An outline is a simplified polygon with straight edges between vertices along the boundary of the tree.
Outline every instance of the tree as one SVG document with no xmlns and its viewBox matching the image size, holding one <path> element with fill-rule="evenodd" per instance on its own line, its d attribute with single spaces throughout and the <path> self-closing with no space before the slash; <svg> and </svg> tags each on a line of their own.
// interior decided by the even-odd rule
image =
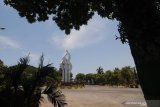
<svg viewBox="0 0 160 107">
<path fill-rule="evenodd" d="M 60 83 L 62 79 L 62 75 L 60 74 L 59 70 L 58 70 L 54 67 L 52 67 L 52 73 L 49 74 L 48 78 L 50 78 L 55 82 L 59 84 Z"/>
<path fill-rule="evenodd" d="M 105 85 L 105 75 L 103 74 L 95 74 L 96 78 L 96 84 L 103 85 Z"/>
<path fill-rule="evenodd" d="M 86 74 L 86 82 L 89 84 L 94 85 L 96 81 L 96 74 L 91 73 L 87 73 L 89 74 Z"/>
<path fill-rule="evenodd" d="M 99 66 L 97 70 L 96 68 L 97 74 L 95 74 L 96 78 L 96 84 L 103 85 L 105 85 L 105 78 L 103 70 L 103 68 Z"/>
<path fill-rule="evenodd" d="M 120 72 L 119 68 L 115 68 L 112 74 L 112 80 L 114 83 L 113 84 L 118 86 L 121 82 L 120 81 L 120 76 L 119 78 Z"/>
<path fill-rule="evenodd" d="M 78 73 L 76 76 L 76 80 L 80 82 L 84 82 L 86 78 L 85 74 L 81 73 Z"/>
<path fill-rule="evenodd" d="M 105 72 L 105 79 L 107 80 L 105 80 L 107 84 L 113 85 L 112 84 L 112 71 L 108 70 Z"/>
<path fill-rule="evenodd" d="M 4 66 L 3 63 L 2 59 L 1 61 L 0 59 L 0 67 Z"/>
<path fill-rule="evenodd" d="M 131 68 L 130 66 L 125 66 L 124 68 L 123 66 L 120 72 L 121 80 L 124 84 L 125 82 L 125 86 L 126 85 L 132 84 L 130 83 L 132 82 L 134 77 L 134 73 Z"/>
<path fill-rule="evenodd" d="M 6 67 L 5 68 L 4 64 L 2 60 L 0 60 L 0 84 L 3 80 L 4 76 L 3 71 Z"/>
<path fill-rule="evenodd" d="M 104 68 L 100 67 L 96 70 L 97 72 L 97 74 L 103 74 L 104 72 L 103 73 L 103 69 Z"/>
<path fill-rule="evenodd" d="M 56 88 L 58 86 L 52 82 L 51 81 L 49 85 L 48 83 L 46 86 L 47 78 L 53 71 L 51 64 L 49 64 L 45 66 L 43 64 L 43 56 L 42 54 L 39 66 L 36 70 L 35 72 L 28 72 L 28 70 L 32 70 L 30 69 L 31 67 L 28 69 L 27 69 L 28 65 L 29 59 L 28 57 L 22 58 L 20 58 L 20 60 L 18 64 L 13 66 L 7 67 L 2 71 L 4 76 L 3 75 L 2 80 L 0 83 L 0 104 L 4 106 L 5 107 L 39 107 L 40 104 L 43 99 L 42 94 L 46 94 L 48 96 L 48 100 L 52 103 L 53 103 L 55 107 L 64 107 L 65 103 L 64 95 Z M 0 76 L 2 75 L 1 73 Z"/>
<path fill-rule="evenodd" d="M 80 26 L 87 23 L 89 19 L 91 19 L 96 11 L 101 17 L 106 17 L 112 20 L 115 19 L 119 22 L 119 29 L 120 37 L 116 37 L 124 43 L 128 43 L 130 47 L 131 51 L 136 67 L 138 76 L 143 93 L 149 107 L 153 106 L 152 105 L 152 101 L 156 103 L 157 107 L 160 106 L 155 100 L 160 100 L 160 85 L 158 85 L 157 81 L 160 81 L 159 75 L 159 71 L 158 71 L 160 63 L 160 26 L 160 0 L 42 0 L 38 1 L 34 0 L 23 1 L 17 0 L 4 0 L 5 4 L 10 6 L 17 10 L 21 17 L 25 17 L 31 23 L 38 21 L 44 21 L 49 19 L 49 15 L 52 15 L 53 19 L 57 24 L 61 30 L 65 30 L 66 33 L 69 34 L 71 29 L 79 30 Z"/>
</svg>

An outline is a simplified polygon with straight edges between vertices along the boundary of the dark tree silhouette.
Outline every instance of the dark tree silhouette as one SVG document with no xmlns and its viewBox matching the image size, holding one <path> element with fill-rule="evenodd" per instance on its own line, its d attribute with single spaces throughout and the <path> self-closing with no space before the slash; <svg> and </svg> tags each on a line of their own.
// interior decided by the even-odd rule
<svg viewBox="0 0 160 107">
<path fill-rule="evenodd" d="M 0 58 L 0 67 L 4 66 L 3 65 L 3 62 Z"/>
<path fill-rule="evenodd" d="M 49 19 L 49 15 L 52 15 L 53 19 L 60 28 L 61 30 L 65 30 L 66 34 L 69 34 L 71 29 L 79 30 L 80 26 L 87 23 L 88 20 L 92 18 L 95 11 L 102 17 L 106 17 L 110 19 L 115 19 L 119 21 L 119 29 L 120 37 L 117 37 L 124 43 L 128 43 L 130 47 L 132 55 L 134 59 L 140 83 L 146 100 L 149 107 L 152 106 L 152 102 L 157 103 L 156 99 L 160 101 L 160 85 L 156 82 L 160 81 L 159 75 L 160 55 L 160 0 L 4 0 L 5 4 L 10 6 L 16 9 L 21 17 L 25 17 L 31 23 L 38 21 L 44 21 Z"/>
<path fill-rule="evenodd" d="M 103 73 L 103 68 L 101 67 L 100 66 L 97 70 L 96 68 L 97 74 L 103 74 L 104 72 Z"/>
<path fill-rule="evenodd" d="M 43 98 L 42 94 L 46 94 L 48 96 L 48 100 L 52 103 L 53 103 L 54 107 L 64 107 L 65 104 L 66 106 L 65 99 L 65 98 L 61 91 L 58 90 L 56 85 L 52 80 L 48 81 L 47 78 L 53 71 L 53 67 L 49 64 L 45 66 L 43 64 L 43 54 L 40 58 L 40 63 L 38 68 L 34 68 L 28 65 L 29 57 L 21 58 L 17 65 L 8 67 L 3 68 L 5 69 L 0 69 L 0 102 L 1 106 L 6 107 L 39 107 L 40 104 L 43 99 Z M 31 67 L 28 69 L 27 68 L 27 67 Z M 28 70 L 31 70 L 31 71 L 28 72 Z M 47 82 L 50 82 L 48 85 Z"/>
</svg>

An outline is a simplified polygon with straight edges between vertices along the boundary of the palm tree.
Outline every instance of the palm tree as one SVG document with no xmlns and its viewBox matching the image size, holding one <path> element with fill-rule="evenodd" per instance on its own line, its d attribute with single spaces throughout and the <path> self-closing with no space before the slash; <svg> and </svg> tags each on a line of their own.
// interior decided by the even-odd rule
<svg viewBox="0 0 160 107">
<path fill-rule="evenodd" d="M 65 97 L 62 93 L 62 92 L 57 89 L 57 84 L 53 83 L 51 79 L 48 84 L 47 76 L 51 73 L 53 72 L 53 67 L 49 64 L 45 66 L 43 64 L 44 59 L 43 54 L 40 58 L 40 63 L 38 68 L 36 72 L 32 73 L 32 75 L 26 71 L 24 70 L 29 66 L 28 64 L 29 60 L 29 56 L 22 58 L 21 57 L 17 65 L 9 67 L 7 67 L 0 72 L 2 72 L 1 76 L 2 80 L 0 83 L 0 104 L 4 106 L 2 107 L 39 107 L 40 104 L 43 99 L 42 93 L 43 94 L 47 94 L 48 98 L 48 99 L 54 106 L 55 107 L 64 107 L 64 105 L 66 105 L 65 101 Z"/>
<path fill-rule="evenodd" d="M 104 74 L 103 69 L 104 68 L 100 67 L 96 70 L 97 72 L 97 74 Z"/>
</svg>

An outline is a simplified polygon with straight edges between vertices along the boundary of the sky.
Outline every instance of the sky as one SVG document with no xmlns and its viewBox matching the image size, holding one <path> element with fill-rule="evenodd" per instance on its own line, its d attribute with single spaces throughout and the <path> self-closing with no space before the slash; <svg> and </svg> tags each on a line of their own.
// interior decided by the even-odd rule
<svg viewBox="0 0 160 107">
<path fill-rule="evenodd" d="M 61 31 L 58 27 L 55 22 L 50 19 L 44 22 L 37 22 L 32 24 L 28 23 L 26 19 L 19 16 L 17 11 L 10 7 L 5 5 L 1 0 L 0 2 L 0 28 L 5 26 L 6 30 L 0 30 L 0 58 L 7 66 L 13 65 L 17 63 L 20 57 L 23 57 L 30 54 L 30 64 L 35 65 L 33 66 L 38 66 L 39 62 L 39 58 L 43 52 L 45 60 L 44 63 L 46 64 L 51 63 L 58 69 L 62 60 L 62 58 L 65 54 L 65 50 L 68 50 L 71 55 L 71 62 L 73 67 L 72 72 L 74 76 L 78 73 L 96 73 L 96 69 L 100 66 L 105 70 L 112 70 L 116 67 L 120 68 L 124 66 L 135 66 L 128 44 L 122 44 L 120 40 L 116 40 L 116 36 L 115 35 L 119 36 L 118 29 L 118 22 L 114 20 L 109 20 L 106 18 L 102 18 L 96 14 L 94 16 L 90 21 L 89 19 L 88 25 L 81 26 L 80 31 L 72 30 L 70 35 L 65 35 L 64 31 Z"/>
</svg>

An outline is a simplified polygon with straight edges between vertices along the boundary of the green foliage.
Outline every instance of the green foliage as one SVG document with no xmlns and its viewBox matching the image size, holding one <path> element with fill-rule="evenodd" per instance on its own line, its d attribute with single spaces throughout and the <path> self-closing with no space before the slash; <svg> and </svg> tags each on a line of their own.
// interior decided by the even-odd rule
<svg viewBox="0 0 160 107">
<path fill-rule="evenodd" d="M 105 72 L 105 78 L 106 84 L 112 84 L 112 71 L 109 70 Z"/>
<path fill-rule="evenodd" d="M 0 103 L 6 107 L 39 107 L 40 104 L 43 99 L 42 94 L 47 94 L 49 101 L 54 104 L 55 107 L 64 107 L 65 103 L 64 95 L 59 91 L 57 89 L 57 85 L 55 81 L 52 81 L 55 79 L 52 74 L 54 71 L 53 67 L 49 64 L 45 66 L 43 64 L 43 59 L 44 61 L 43 54 L 40 58 L 40 63 L 38 68 L 33 67 L 28 65 L 29 60 L 29 56 L 22 58 L 21 57 L 18 63 L 19 64 L 12 66 L 4 68 L 0 75 L 1 79 L 0 84 Z M 48 80 L 49 76 L 52 79 Z"/>
<path fill-rule="evenodd" d="M 0 62 L 0 80 L 2 78 L 2 74 L 4 67 L 3 61 L 1 59 Z"/>
<path fill-rule="evenodd" d="M 104 68 L 100 67 L 96 70 L 97 72 L 97 74 L 103 74 L 104 72 L 103 73 L 103 69 Z"/>
<path fill-rule="evenodd" d="M 119 84 L 119 77 L 118 79 L 119 75 L 117 71 L 116 73 L 115 70 L 112 74 L 112 82 L 113 80 L 112 84 L 117 85 Z"/>
<path fill-rule="evenodd" d="M 78 73 L 76 76 L 76 80 L 81 82 L 85 81 L 86 77 L 85 74 L 81 73 Z"/>
<path fill-rule="evenodd" d="M 116 38 L 121 39 L 122 43 L 128 42 L 127 41 L 128 37 L 126 33 L 126 27 L 125 23 L 130 22 L 131 26 L 135 26 L 137 28 L 144 28 L 145 25 L 150 23 L 150 17 L 152 20 L 155 15 L 156 16 L 160 11 L 160 1 L 158 0 L 148 0 L 150 1 L 142 0 L 131 0 L 127 1 L 115 0 L 104 0 L 100 1 L 90 0 L 42 0 L 38 1 L 34 0 L 25 1 L 11 0 L 4 0 L 5 5 L 9 5 L 18 11 L 18 12 L 21 17 L 25 17 L 28 21 L 29 23 L 33 23 L 37 21 L 44 21 L 49 20 L 49 16 L 52 16 L 52 18 L 60 28 L 61 30 L 65 30 L 66 34 L 69 34 L 71 29 L 74 29 L 79 30 L 80 26 L 84 25 L 82 24 L 87 24 L 88 20 L 91 19 L 95 12 L 96 12 L 102 17 L 106 17 L 110 19 L 115 19 L 119 21 L 120 21 L 119 27 L 119 31 L 121 35 L 121 36 Z M 146 13 L 146 9 L 150 9 L 151 10 L 147 12 L 149 13 L 147 14 L 143 14 Z M 150 14 L 154 15 L 152 17 L 148 15 L 149 14 Z M 158 20 L 156 17 L 153 19 L 157 20 Z M 128 18 L 127 20 L 125 19 Z"/>
<path fill-rule="evenodd" d="M 86 80 L 89 80 L 94 79 L 95 81 L 95 76 L 96 78 L 95 74 L 91 73 L 87 73 L 89 74 L 86 74 Z"/>
<path fill-rule="evenodd" d="M 95 74 L 95 78 L 96 84 L 104 85 L 105 83 L 105 76 L 102 74 L 104 74 L 103 69 L 104 68 L 100 67 L 96 70 L 97 72 L 97 74 Z"/>
<path fill-rule="evenodd" d="M 3 62 L 4 61 L 0 60 L 0 67 L 1 67 L 5 66 L 3 64 Z"/>
<path fill-rule="evenodd" d="M 101 74 L 96 74 L 96 84 L 103 85 L 105 85 L 105 75 Z"/>
<path fill-rule="evenodd" d="M 138 79 L 136 78 L 138 77 L 134 76 L 138 74 L 134 74 L 134 69 L 129 66 L 125 66 L 125 67 L 120 68 L 122 69 L 116 68 L 115 67 L 114 71 L 106 71 L 105 74 L 106 79 L 106 83 L 112 85 L 121 85 L 130 86 L 128 85 L 133 83 L 135 79 Z"/>
<path fill-rule="evenodd" d="M 96 80 L 96 74 L 91 73 L 87 73 L 89 74 L 86 74 L 86 82 L 87 84 L 91 84 L 94 85 Z"/>
<path fill-rule="evenodd" d="M 77 1 L 79 0 L 71 1 L 73 0 L 65 1 L 67 0 L 61 1 L 57 0 L 37 1 L 33 0 L 27 1 L 22 1 L 8 0 L 4 0 L 5 4 L 11 6 L 18 11 L 20 16 L 22 17 L 26 17 L 27 21 L 31 23 L 38 21 L 45 21 L 49 19 L 49 15 L 50 16 L 54 17 L 52 18 L 57 24 L 60 28 L 62 30 L 66 30 L 64 31 L 68 34 L 70 33 L 70 29 L 74 28 L 78 30 L 82 24 L 87 24 L 87 22 L 93 15 L 94 14 L 92 10 L 91 12 L 90 5 L 87 1 Z"/>
<path fill-rule="evenodd" d="M 116 86 L 120 85 L 127 86 L 127 87 L 132 84 L 132 85 L 136 85 L 138 88 L 138 82 L 135 81 L 138 81 L 137 73 L 135 72 L 135 68 L 131 68 L 130 66 L 126 66 L 124 67 L 120 68 L 122 69 L 116 68 L 112 71 L 111 70 L 107 70 L 104 74 L 104 71 L 103 73 L 97 72 L 97 74 L 90 73 L 85 75 L 86 74 L 79 73 L 76 75 L 76 79 L 79 81 L 86 81 L 87 84 L 96 85 L 94 84 L 101 85 L 105 85 L 105 84 L 113 86 L 114 85 L 118 85 Z M 96 70 L 99 71 L 101 70 L 101 67 L 100 67 Z"/>
<path fill-rule="evenodd" d="M 134 78 L 134 71 L 130 68 L 132 67 L 127 66 L 125 68 L 124 66 L 121 70 L 120 77 L 121 77 L 121 81 L 126 84 L 130 84 Z"/>
</svg>

